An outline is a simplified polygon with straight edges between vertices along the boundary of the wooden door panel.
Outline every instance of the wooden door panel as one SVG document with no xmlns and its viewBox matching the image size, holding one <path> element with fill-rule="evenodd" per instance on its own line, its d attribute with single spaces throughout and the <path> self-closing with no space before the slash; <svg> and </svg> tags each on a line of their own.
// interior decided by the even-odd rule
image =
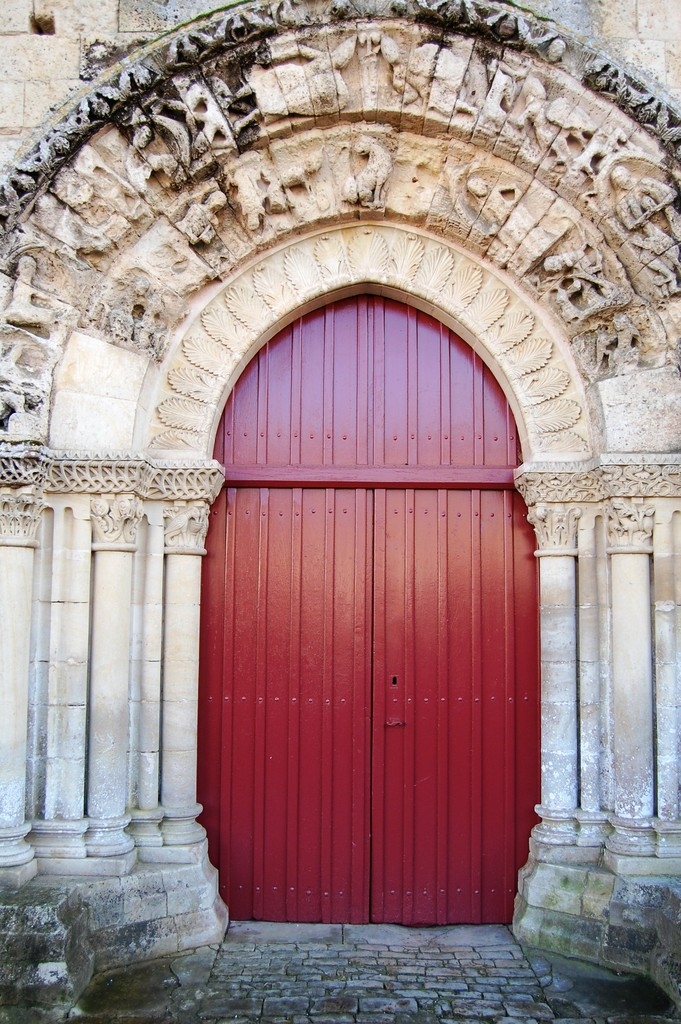
<svg viewBox="0 0 681 1024">
<path fill-rule="evenodd" d="M 231 582 L 226 623 L 226 667 L 223 704 L 221 884 L 236 919 L 365 921 L 367 893 L 368 772 L 369 658 L 369 534 L 370 494 L 357 490 L 230 488 L 226 504 L 227 557 L 226 576 Z"/>
</svg>

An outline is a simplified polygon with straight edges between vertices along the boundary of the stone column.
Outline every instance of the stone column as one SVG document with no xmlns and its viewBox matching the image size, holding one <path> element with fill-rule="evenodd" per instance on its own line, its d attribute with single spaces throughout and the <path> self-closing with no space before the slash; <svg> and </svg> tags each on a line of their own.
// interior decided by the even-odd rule
<svg viewBox="0 0 681 1024">
<path fill-rule="evenodd" d="M 194 820 L 202 808 L 196 803 L 199 627 L 201 573 L 201 559 L 205 552 L 204 544 L 208 523 L 208 505 L 205 501 L 178 502 L 165 507 L 165 568 L 162 725 L 161 801 L 164 813 L 162 832 L 166 846 L 189 847 L 204 840 L 206 831 Z"/>
<path fill-rule="evenodd" d="M 678 498 L 657 501 L 653 541 L 655 688 L 657 803 L 657 818 L 655 825 L 657 836 L 657 856 L 665 858 L 681 858 L 681 808 L 679 798 L 681 779 L 679 759 L 679 731 L 681 724 L 681 682 L 677 668 L 679 661 L 679 615 L 681 608 L 681 552 L 677 547 L 681 538 L 681 530 L 675 544 L 674 532 L 681 524 L 678 519 Z"/>
<path fill-rule="evenodd" d="M 611 821 L 614 831 L 607 840 L 606 863 L 615 870 L 629 870 L 619 856 L 648 856 L 653 853 L 655 842 L 651 819 L 654 813 L 653 681 L 650 568 L 654 511 L 653 505 L 613 499 L 607 507 L 607 532 L 611 571 L 613 730 L 615 780 L 615 808 Z"/>
<path fill-rule="evenodd" d="M 88 653 L 90 617 L 91 551 L 90 500 L 86 495 L 52 497 L 53 525 L 51 559 L 42 572 L 50 581 L 50 603 L 44 629 L 50 640 L 42 655 L 48 660 L 46 704 L 46 757 L 44 767 L 44 792 L 43 815 L 35 820 L 29 840 L 34 846 L 41 873 L 76 873 L 88 867 L 83 864 L 87 855 L 84 836 L 89 824 L 84 816 L 87 738 Z"/>
<path fill-rule="evenodd" d="M 0 857 L 0 885 L 20 886 L 35 875 L 37 868 L 33 848 L 24 840 L 31 826 L 25 819 L 30 633 L 34 552 L 38 522 L 44 504 L 31 494 L 0 494 L 0 649 L 2 653 L 2 686 L 0 690 Z"/>
<path fill-rule="evenodd" d="M 536 810 L 543 820 L 533 831 L 534 840 L 553 845 L 574 845 L 578 834 L 577 811 L 579 802 L 577 684 L 576 536 L 580 509 L 538 504 L 527 514 L 540 542 L 536 555 L 540 561 L 541 732 L 541 804 Z"/>
<path fill-rule="evenodd" d="M 26 819 L 26 766 L 29 711 L 29 676 L 34 549 L 37 545 L 36 534 L 44 504 L 31 494 L 0 494 L 0 649 L 2 653 L 2 685 L 0 689 L 0 813 L 0 885 L 20 886 L 32 879 L 37 869 L 33 848 L 25 840 L 32 826 Z"/>
<path fill-rule="evenodd" d="M 133 638 L 135 657 L 132 704 L 135 721 L 132 732 L 136 740 L 135 770 L 132 781 L 133 802 L 129 832 L 133 835 L 140 860 L 153 860 L 155 851 L 163 846 L 160 824 L 163 816 L 159 798 L 160 768 L 161 696 L 161 670 L 163 635 L 163 593 L 164 527 L 161 503 L 146 502 L 146 523 L 143 552 L 138 549 L 136 578 L 133 584 L 135 628 Z"/>
<path fill-rule="evenodd" d="M 127 809 L 128 779 L 128 741 L 132 565 L 137 527 L 142 514 L 142 504 L 134 497 L 93 498 L 91 505 L 94 542 L 89 721 L 89 742 L 87 808 L 89 822 L 86 844 L 89 857 L 118 858 L 118 863 L 108 862 L 105 871 L 119 874 L 128 870 L 133 862 L 133 840 L 125 830 L 131 818 Z"/>
</svg>

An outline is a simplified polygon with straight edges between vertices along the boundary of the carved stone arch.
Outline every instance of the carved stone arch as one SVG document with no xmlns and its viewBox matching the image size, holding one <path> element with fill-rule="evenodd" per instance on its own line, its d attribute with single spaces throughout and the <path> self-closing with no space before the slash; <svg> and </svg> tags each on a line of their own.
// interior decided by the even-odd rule
<svg viewBox="0 0 681 1024">
<path fill-rule="evenodd" d="M 681 325 L 678 168 L 681 122 L 673 109 L 648 93 L 631 76 L 555 26 L 490 0 L 465 5 L 414 0 L 398 18 L 382 0 L 365 0 L 359 22 L 346 10 L 310 1 L 299 4 L 245 4 L 171 33 L 105 75 L 31 143 L 2 182 L 1 224 L 5 276 L 0 277 L 3 339 L 1 435 L 72 447 L 68 426 L 80 397 L 70 372 L 77 362 L 99 358 L 136 382 L 124 395 L 128 404 L 145 401 L 141 380 L 159 375 L 186 311 L 262 255 L 318 230 L 365 219 L 413 228 L 485 259 L 552 316 L 573 352 L 600 430 L 599 450 L 672 450 L 681 442 L 672 411 L 678 398 L 678 336 Z M 132 431 L 102 429 L 93 431 L 95 446 L 124 449 L 133 445 Z M 666 432 L 646 427 L 651 399 Z M 102 419 L 106 410 L 86 388 L 85 399 Z"/>
<path fill-rule="evenodd" d="M 392 224 L 367 222 L 317 232 L 270 251 L 231 279 L 196 315 L 164 363 L 160 385 L 151 401 L 152 414 L 138 440 L 152 452 L 209 456 L 219 415 L 237 376 L 259 347 L 296 316 L 343 295 L 367 290 L 390 294 L 432 313 L 462 335 L 492 368 L 503 387 L 516 417 L 525 460 L 549 459 L 584 460 L 593 452 L 592 429 L 583 386 L 571 355 L 551 317 L 535 303 L 528 300 L 507 275 L 493 269 L 472 254 L 421 231 Z"/>
</svg>

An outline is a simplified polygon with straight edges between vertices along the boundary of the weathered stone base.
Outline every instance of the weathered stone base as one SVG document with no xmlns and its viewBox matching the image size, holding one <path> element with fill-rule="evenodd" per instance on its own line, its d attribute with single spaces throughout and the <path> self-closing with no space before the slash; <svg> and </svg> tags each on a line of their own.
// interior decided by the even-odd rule
<svg viewBox="0 0 681 1024">
<path fill-rule="evenodd" d="M 650 976 L 681 1008 L 681 878 L 652 874 L 637 876 L 615 874 L 608 868 L 596 864 L 567 861 L 558 863 L 540 859 L 543 855 L 533 845 L 533 852 L 528 863 L 520 872 L 513 924 L 514 935 L 523 944 L 588 960 L 612 969 L 619 969 Z"/>
<path fill-rule="evenodd" d="M 196 863 L 158 865 L 139 864 L 127 876 L 89 879 L 38 876 L 17 892 L 0 891 L 0 1005 L 49 1006 L 74 1002 L 96 971 L 138 960 L 171 954 L 222 940 L 228 923 L 227 911 L 217 892 L 217 874 L 205 857 Z"/>
</svg>

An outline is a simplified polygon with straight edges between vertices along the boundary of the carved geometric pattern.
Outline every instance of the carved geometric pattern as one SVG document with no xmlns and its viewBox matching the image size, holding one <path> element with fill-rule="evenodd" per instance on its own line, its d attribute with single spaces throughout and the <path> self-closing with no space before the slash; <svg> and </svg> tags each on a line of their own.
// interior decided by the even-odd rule
<svg viewBox="0 0 681 1024">
<path fill-rule="evenodd" d="M 210 302 L 182 340 L 166 374 L 165 396 L 159 402 L 151 449 L 206 451 L 215 413 L 214 395 L 226 390 L 236 368 L 248 357 L 261 335 L 292 316 L 301 304 L 328 300 L 337 290 L 353 287 L 392 289 L 437 310 L 478 342 L 512 390 L 534 457 L 558 452 L 584 456 L 590 450 L 582 395 L 577 391 L 559 351 L 536 314 L 523 299 L 489 269 L 446 243 L 392 226 L 367 224 L 329 231 L 293 243 L 269 255 L 256 267 L 241 274 Z M 196 389 L 191 383 L 191 369 L 202 375 Z"/>
</svg>

